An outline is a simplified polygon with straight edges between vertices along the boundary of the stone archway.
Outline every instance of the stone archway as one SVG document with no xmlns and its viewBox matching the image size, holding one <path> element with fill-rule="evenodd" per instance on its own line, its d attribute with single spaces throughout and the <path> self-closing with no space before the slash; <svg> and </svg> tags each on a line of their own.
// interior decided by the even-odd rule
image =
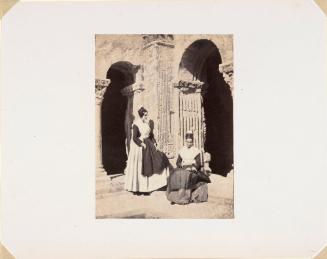
<svg viewBox="0 0 327 259">
<path fill-rule="evenodd" d="M 127 87 L 134 84 L 135 82 L 137 67 L 129 62 L 121 61 L 111 65 L 107 72 L 107 79 L 110 79 L 110 83 L 107 90 L 104 95 L 101 110 L 101 114 L 102 152 L 102 158 L 103 166 L 107 173 L 108 174 L 114 174 L 123 173 L 126 166 L 127 157 L 126 144 L 126 139 L 128 135 L 128 130 L 126 127 L 126 116 L 130 116 L 126 112 L 128 109 L 128 98 L 122 94 L 122 90 Z"/>
<path fill-rule="evenodd" d="M 201 97 L 186 97 L 191 100 L 198 100 L 194 102 L 200 102 L 202 107 L 201 114 L 198 115 L 203 126 L 197 130 L 202 130 L 202 139 L 198 140 L 201 148 L 206 152 L 211 153 L 211 158 L 210 167 L 213 173 L 226 176 L 233 166 L 233 101 L 231 91 L 231 87 L 224 79 L 223 71 L 227 66 L 222 66 L 221 56 L 218 48 L 212 41 L 205 39 L 201 39 L 195 41 L 186 48 L 182 56 L 179 66 L 178 77 L 178 81 L 193 88 L 200 88 L 201 93 Z M 191 114 L 192 102 L 186 101 L 186 108 L 183 108 L 186 115 Z M 189 127 L 187 123 L 180 127 Z M 229 78 L 233 77 L 229 72 Z M 222 72 L 218 71 L 220 67 Z"/>
</svg>

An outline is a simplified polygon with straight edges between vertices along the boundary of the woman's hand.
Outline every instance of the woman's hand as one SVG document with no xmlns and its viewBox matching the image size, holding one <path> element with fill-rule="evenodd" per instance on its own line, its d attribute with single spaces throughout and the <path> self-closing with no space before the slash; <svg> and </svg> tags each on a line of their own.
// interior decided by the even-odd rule
<svg viewBox="0 0 327 259">
<path fill-rule="evenodd" d="M 194 160 L 189 160 L 187 161 L 183 160 L 182 163 L 183 166 L 193 166 L 193 164 L 195 164 Z"/>
<path fill-rule="evenodd" d="M 142 147 L 145 149 L 146 148 L 146 144 L 145 143 L 141 143 Z"/>
</svg>

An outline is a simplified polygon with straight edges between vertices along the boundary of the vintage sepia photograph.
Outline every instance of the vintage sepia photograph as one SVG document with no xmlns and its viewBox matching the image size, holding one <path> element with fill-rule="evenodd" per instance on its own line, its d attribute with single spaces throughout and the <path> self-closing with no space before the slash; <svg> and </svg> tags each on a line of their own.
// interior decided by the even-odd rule
<svg viewBox="0 0 327 259">
<path fill-rule="evenodd" d="M 38 259 L 167 258 L 224 258 L 327 259 L 327 90 L 327 0 L 241 1 L 120 1 L 63 1 L 2 0 L 9 9 L 1 13 L 0 96 L 0 163 L 1 199 L 0 258 Z M 319 8 L 319 2 L 326 2 L 325 8 Z"/>
<path fill-rule="evenodd" d="M 233 140 L 233 35 L 195 35 L 161 34 L 114 35 L 96 34 L 95 39 L 95 68 L 96 120 L 95 124 L 96 134 L 96 175 L 95 179 L 96 219 L 114 218 L 165 219 L 181 218 L 190 219 L 225 219 L 234 218 L 234 171 Z"/>
</svg>

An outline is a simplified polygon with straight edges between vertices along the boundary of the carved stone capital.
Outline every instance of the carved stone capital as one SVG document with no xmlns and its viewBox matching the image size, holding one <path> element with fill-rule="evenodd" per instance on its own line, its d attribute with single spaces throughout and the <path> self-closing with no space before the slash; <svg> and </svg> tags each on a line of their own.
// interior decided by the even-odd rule
<svg viewBox="0 0 327 259">
<path fill-rule="evenodd" d="M 137 93 L 140 93 L 145 90 L 145 89 L 142 83 L 136 83 L 138 84 L 133 84 L 126 87 L 121 90 L 122 95 L 126 96 L 128 96 L 126 97 L 131 96 Z"/>
<path fill-rule="evenodd" d="M 173 48 L 174 46 L 174 36 L 171 34 L 145 34 L 143 35 L 142 35 L 144 42 L 145 40 L 145 45 L 144 49 L 145 49 L 153 45 L 159 45 Z"/>
<path fill-rule="evenodd" d="M 223 64 L 220 64 L 219 66 L 219 70 L 223 75 L 224 79 L 229 86 L 230 86 L 231 90 L 233 89 L 233 74 L 234 70 L 233 67 L 233 63 L 227 63 Z"/>
<path fill-rule="evenodd" d="M 205 87 L 205 83 L 204 83 L 200 81 L 187 81 L 181 80 L 177 83 L 174 83 L 173 85 L 174 87 L 179 89 L 181 92 L 186 93 L 201 93 L 201 92 Z"/>
<path fill-rule="evenodd" d="M 104 94 L 110 82 L 110 80 L 108 79 L 95 79 L 95 92 L 96 104 L 100 105 L 102 102 Z"/>
<path fill-rule="evenodd" d="M 233 68 L 233 63 L 231 62 L 229 63 L 224 63 L 219 65 L 219 69 L 221 73 L 233 73 L 234 69 Z"/>
</svg>

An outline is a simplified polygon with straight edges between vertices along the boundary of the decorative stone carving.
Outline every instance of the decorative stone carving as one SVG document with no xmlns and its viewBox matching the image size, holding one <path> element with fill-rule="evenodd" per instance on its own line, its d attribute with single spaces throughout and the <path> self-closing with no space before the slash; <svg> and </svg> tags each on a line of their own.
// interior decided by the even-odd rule
<svg viewBox="0 0 327 259">
<path fill-rule="evenodd" d="M 95 90 L 96 104 L 99 105 L 102 103 L 104 94 L 110 82 L 110 80 L 108 79 L 95 79 Z"/>
<path fill-rule="evenodd" d="M 181 80 L 177 83 L 174 83 L 174 87 L 178 88 L 180 91 L 186 94 L 187 93 L 197 92 L 201 92 L 202 89 L 205 84 L 203 82 L 196 80 L 198 81 L 187 81 Z"/>
<path fill-rule="evenodd" d="M 219 70 L 223 75 L 224 79 L 229 86 L 230 86 L 231 92 L 233 95 L 233 71 L 234 73 L 233 67 L 233 63 L 227 63 L 223 64 L 220 64 L 219 66 Z"/>
<path fill-rule="evenodd" d="M 153 45 L 160 45 L 173 48 L 174 46 L 173 39 L 174 41 L 174 36 L 171 34 L 147 34 L 142 36 L 145 42 L 145 49 Z"/>
<path fill-rule="evenodd" d="M 173 85 L 180 90 L 179 95 L 179 121 L 180 129 L 179 133 L 180 137 L 180 147 L 184 145 L 184 138 L 186 131 L 190 130 L 194 132 L 194 145 L 198 148 L 203 148 L 203 138 L 202 134 L 203 112 L 201 91 L 201 87 L 205 84 L 203 82 L 197 81 L 181 81 Z"/>
<path fill-rule="evenodd" d="M 126 87 L 121 90 L 122 95 L 127 96 L 128 98 L 128 102 L 127 106 L 130 107 L 130 110 L 127 110 L 126 113 L 129 116 L 135 116 L 137 115 L 137 111 L 140 107 L 142 104 L 142 96 L 141 94 L 145 89 L 142 82 L 140 83 L 136 83 L 132 85 Z"/>
<path fill-rule="evenodd" d="M 141 36 L 143 37 L 142 38 L 146 41 L 144 42 L 149 43 L 155 41 L 161 41 L 172 42 L 174 40 L 174 36 L 171 34 L 145 34 Z"/>
<path fill-rule="evenodd" d="M 204 152 L 205 133 L 206 129 L 203 105 L 202 106 L 203 100 L 202 95 L 205 88 L 205 84 L 200 81 L 188 81 L 180 80 L 179 82 L 174 84 L 175 88 L 179 89 L 179 149 L 183 146 L 185 141 L 184 137 L 187 131 L 189 130 L 193 131 L 194 137 L 194 146 L 201 150 L 201 162 L 206 172 L 210 172 L 209 164 L 210 158 L 210 154 Z"/>
<path fill-rule="evenodd" d="M 130 96 L 135 94 L 140 93 L 145 90 L 145 89 L 142 83 L 137 83 L 139 84 L 133 84 L 126 87 L 121 90 L 122 95 L 126 96 Z"/>
</svg>

